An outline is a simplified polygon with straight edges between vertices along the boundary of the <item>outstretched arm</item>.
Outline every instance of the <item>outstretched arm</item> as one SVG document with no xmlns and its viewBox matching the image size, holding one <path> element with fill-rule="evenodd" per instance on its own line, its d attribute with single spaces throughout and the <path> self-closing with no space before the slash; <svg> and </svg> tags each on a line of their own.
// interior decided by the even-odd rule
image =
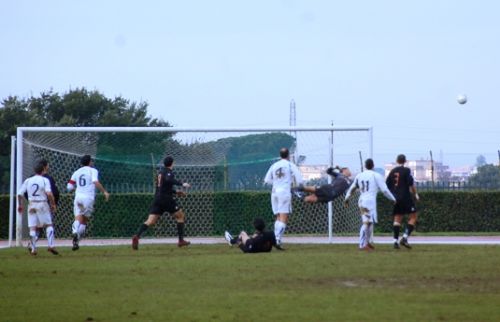
<svg viewBox="0 0 500 322">
<path fill-rule="evenodd" d="M 110 200 L 109 199 L 110 194 L 109 194 L 99 181 L 95 181 L 94 183 L 97 188 L 103 193 L 106 201 Z"/>
</svg>

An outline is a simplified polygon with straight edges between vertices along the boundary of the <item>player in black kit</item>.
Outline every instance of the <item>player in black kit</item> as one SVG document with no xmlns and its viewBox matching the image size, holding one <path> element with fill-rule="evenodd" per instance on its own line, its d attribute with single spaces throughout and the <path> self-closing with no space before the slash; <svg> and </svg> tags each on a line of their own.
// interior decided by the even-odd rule
<svg viewBox="0 0 500 322">
<path fill-rule="evenodd" d="M 181 186 L 188 189 L 191 186 L 187 183 L 183 183 L 175 179 L 174 172 L 172 171 L 174 160 L 172 157 L 168 156 L 164 160 L 164 164 L 165 168 L 160 171 L 157 178 L 157 185 L 154 200 L 150 208 L 148 218 L 139 228 L 136 234 L 132 239 L 132 249 L 137 250 L 138 248 L 139 240 L 141 236 L 150 226 L 155 224 L 160 216 L 166 212 L 170 213 L 175 219 L 177 223 L 178 241 L 177 245 L 181 247 L 190 245 L 189 241 L 184 240 L 184 235 L 185 215 L 182 209 L 178 205 L 175 197 L 178 196 L 182 197 L 186 195 L 186 193 L 182 191 L 176 191 L 173 186 Z"/>
<path fill-rule="evenodd" d="M 253 224 L 255 229 L 255 233 L 251 236 L 250 236 L 244 231 L 241 232 L 237 238 L 233 238 L 227 230 L 225 233 L 225 238 L 230 245 L 237 245 L 245 253 L 250 253 L 269 252 L 273 249 L 271 248 L 276 245 L 276 239 L 273 231 L 269 231 L 265 230 L 265 222 L 260 218 L 255 218 Z"/>
<path fill-rule="evenodd" d="M 401 154 L 397 156 L 398 166 L 391 170 L 386 180 L 386 184 L 395 197 L 397 199 L 393 209 L 394 223 L 393 221 L 394 243 L 394 248 L 399 249 L 399 244 L 407 248 L 411 248 L 408 239 L 415 227 L 417 220 L 417 212 L 414 201 L 411 194 L 413 194 L 416 201 L 420 200 L 419 198 L 410 169 L 405 167 L 406 159 L 405 155 Z M 398 243 L 402 219 L 404 214 L 409 214 L 408 222 L 403 236 Z"/>
<path fill-rule="evenodd" d="M 307 192 L 311 194 L 305 196 L 304 201 L 310 203 L 314 203 L 318 202 L 325 203 L 332 201 L 339 196 L 344 194 L 347 190 L 351 184 L 349 177 L 352 175 L 348 167 L 339 168 L 338 166 L 334 168 L 330 167 L 326 171 L 328 175 L 332 176 L 332 181 L 330 184 L 326 184 L 319 186 L 299 186 L 293 190 L 301 192 Z"/>
</svg>

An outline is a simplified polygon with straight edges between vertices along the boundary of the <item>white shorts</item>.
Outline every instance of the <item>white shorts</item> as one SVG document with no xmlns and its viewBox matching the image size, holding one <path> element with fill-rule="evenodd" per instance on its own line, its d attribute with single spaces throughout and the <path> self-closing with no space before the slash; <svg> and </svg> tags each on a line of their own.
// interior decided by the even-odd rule
<svg viewBox="0 0 500 322">
<path fill-rule="evenodd" d="M 291 193 L 273 193 L 272 192 L 271 197 L 272 210 L 275 215 L 282 213 L 290 214 L 292 210 L 291 203 Z"/>
<path fill-rule="evenodd" d="M 74 205 L 74 214 L 75 216 L 82 215 L 87 217 L 91 217 L 94 207 L 94 205 L 95 199 L 91 197 L 82 195 L 78 195 L 80 196 L 75 196 Z"/>
<path fill-rule="evenodd" d="M 376 201 L 372 200 L 362 200 L 361 197 L 358 201 L 358 206 L 359 206 L 362 217 L 363 222 L 377 223 L 378 221 L 377 210 L 376 205 Z M 369 219 L 369 221 L 365 221 Z"/>
<path fill-rule="evenodd" d="M 52 217 L 48 203 L 45 201 L 43 202 L 30 202 L 28 209 L 28 227 L 41 227 L 45 225 L 52 225 Z"/>
</svg>

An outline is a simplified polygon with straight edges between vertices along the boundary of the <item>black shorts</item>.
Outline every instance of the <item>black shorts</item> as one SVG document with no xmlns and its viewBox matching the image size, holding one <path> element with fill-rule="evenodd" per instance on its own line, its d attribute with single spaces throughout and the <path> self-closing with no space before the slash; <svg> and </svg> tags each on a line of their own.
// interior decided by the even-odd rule
<svg viewBox="0 0 500 322">
<path fill-rule="evenodd" d="M 174 198 L 170 198 L 158 199 L 155 198 L 149 209 L 149 214 L 153 214 L 160 215 L 164 214 L 166 212 L 173 214 L 180 210 L 181 209 L 177 202 Z"/>
<path fill-rule="evenodd" d="M 270 241 L 258 240 L 254 238 L 251 238 L 246 241 L 246 243 L 239 246 L 241 250 L 245 253 L 253 253 L 266 252 L 270 252 L 272 248 L 272 244 Z"/>
<path fill-rule="evenodd" d="M 415 213 L 417 210 L 414 202 L 410 197 L 409 199 L 397 200 L 397 201 L 393 208 L 393 215 L 398 215 Z"/>
<path fill-rule="evenodd" d="M 333 186 L 329 184 L 325 184 L 327 185 L 322 185 L 318 187 L 317 186 L 314 194 L 317 196 L 319 202 L 327 202 L 332 201 L 335 197 L 335 192 Z"/>
</svg>

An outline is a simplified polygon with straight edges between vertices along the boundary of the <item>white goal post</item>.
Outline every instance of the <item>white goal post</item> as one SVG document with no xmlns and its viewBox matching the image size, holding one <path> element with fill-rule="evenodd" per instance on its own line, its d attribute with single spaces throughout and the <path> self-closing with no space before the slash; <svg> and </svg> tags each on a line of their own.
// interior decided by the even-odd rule
<svg viewBox="0 0 500 322">
<path fill-rule="evenodd" d="M 247 227 L 250 222 L 241 212 L 242 203 L 248 202 L 238 194 L 246 191 L 257 192 L 250 198 L 263 198 L 258 193 L 269 193 L 270 189 L 263 186 L 262 171 L 278 158 L 279 145 L 288 144 L 294 162 L 298 164 L 311 184 L 318 184 L 330 179 L 324 173 L 326 167 L 334 165 L 349 166 L 355 173 L 360 171 L 360 153 L 365 158 L 373 156 L 373 128 L 368 126 L 331 127 L 208 128 L 144 127 L 19 127 L 15 139 L 15 165 L 11 164 L 11 177 L 16 179 L 11 181 L 11 204 L 16 204 L 15 209 L 10 208 L 10 225 L 16 224 L 16 245 L 20 246 L 27 229 L 24 225 L 26 214 L 17 214 L 17 190 L 25 179 L 31 175 L 34 161 L 41 158 L 48 159 L 51 173 L 64 197 L 57 212 L 56 233 L 59 238 L 69 237 L 68 226 L 72 219 L 72 197 L 64 190 L 70 174 L 79 167 L 79 158 L 84 154 L 92 155 L 100 172 L 100 180 L 112 195 L 112 202 L 105 206 L 97 200 L 95 219 L 109 216 L 119 207 L 128 211 L 129 221 L 116 217 L 98 227 L 89 227 L 90 237 L 129 237 L 129 232 L 120 230 L 118 226 L 130 226 L 136 230 L 136 223 L 144 220 L 153 190 L 152 179 L 164 156 L 172 153 L 176 162 L 175 171 L 177 176 L 192 182 L 193 188 L 184 205 L 191 220 L 187 225 L 188 234 L 199 236 L 214 235 L 225 225 L 234 229 Z M 327 207 L 305 205 L 301 202 L 294 201 L 294 214 L 299 212 L 301 218 L 291 222 L 290 233 L 328 235 L 330 240 L 335 232 L 334 212 L 339 207 L 330 202 Z M 168 218 L 158 223 L 160 227 L 153 232 L 153 236 L 170 236 L 171 224 Z M 266 199 L 258 199 L 265 200 L 264 210 L 250 201 L 246 207 L 255 207 L 258 216 L 270 209 L 270 202 Z M 352 210 L 342 210 L 338 212 L 348 212 L 349 220 L 357 222 L 360 218 L 353 217 Z M 12 241 L 12 225 L 9 234 L 9 246 Z M 353 227 L 346 227 L 341 231 L 352 232 Z"/>
</svg>

